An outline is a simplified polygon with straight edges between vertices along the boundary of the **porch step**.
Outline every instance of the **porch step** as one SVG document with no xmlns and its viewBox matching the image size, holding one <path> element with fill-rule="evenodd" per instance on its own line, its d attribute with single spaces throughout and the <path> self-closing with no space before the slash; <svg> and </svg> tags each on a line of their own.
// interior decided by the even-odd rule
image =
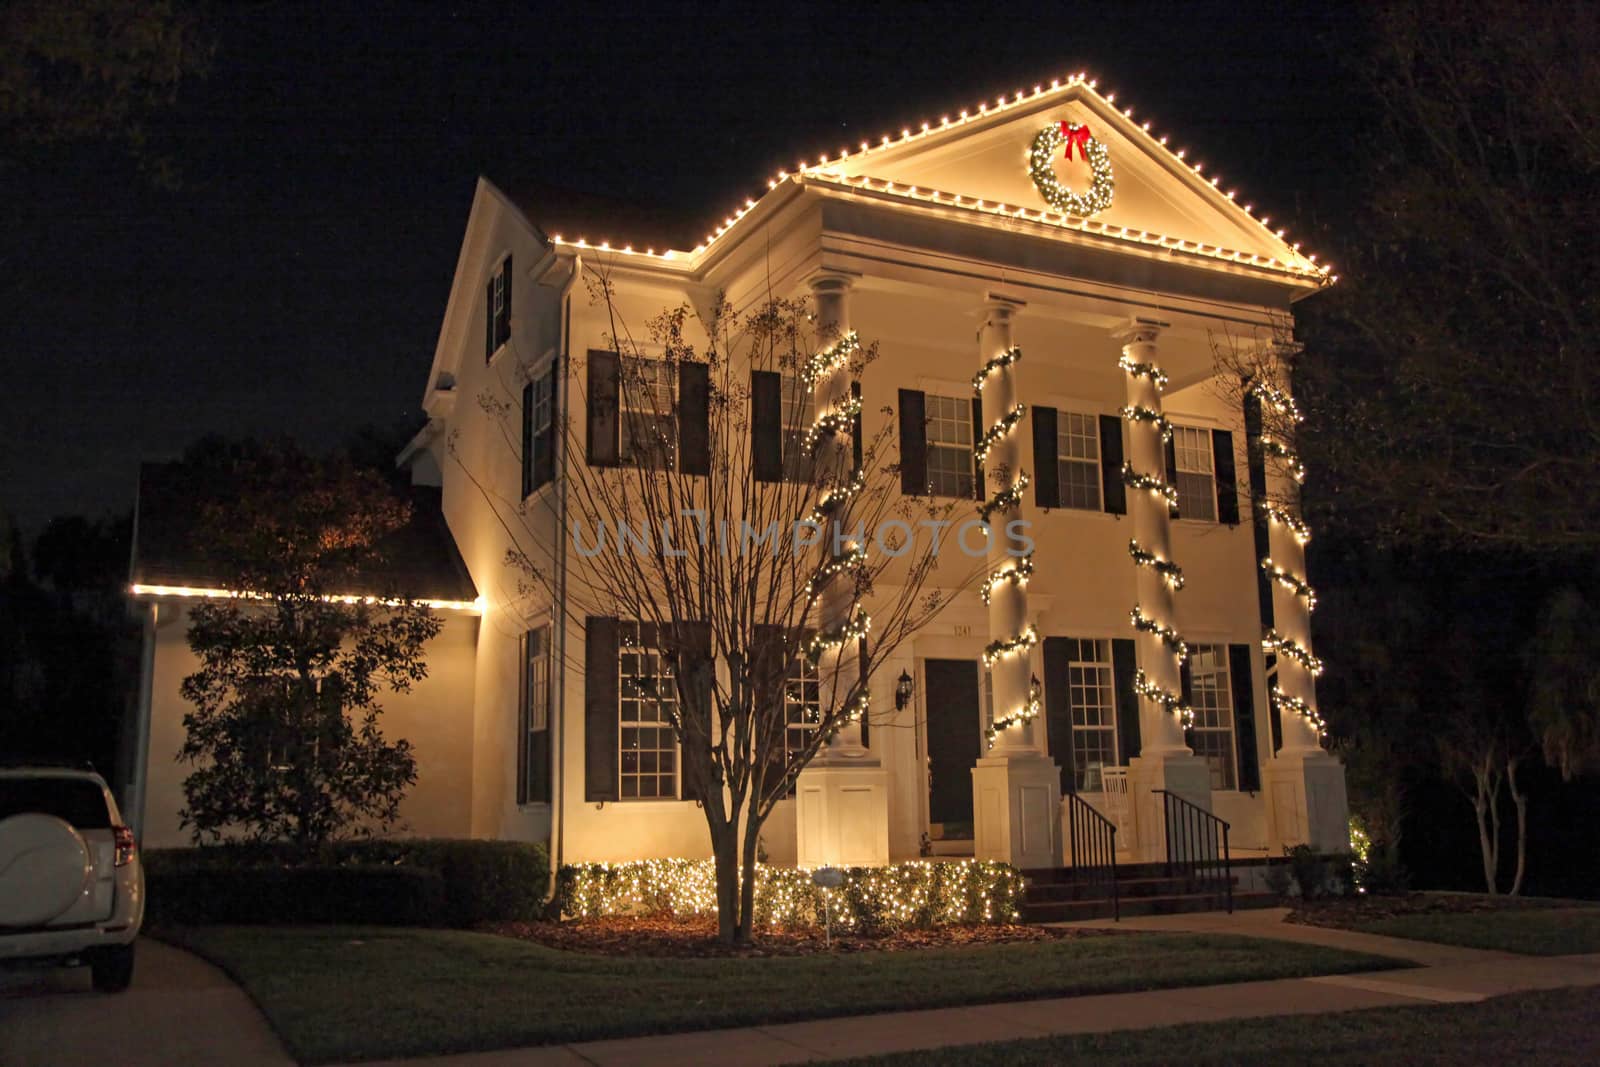
<svg viewBox="0 0 1600 1067">
<path fill-rule="evenodd" d="M 1120 901 L 1120 916 L 1125 917 L 1166 914 L 1178 914 L 1221 910 L 1227 905 L 1223 894 L 1195 893 L 1193 894 L 1123 897 Z M 1113 915 L 1112 901 L 1107 897 L 1100 899 L 1086 899 L 1038 902 L 1026 899 L 1021 907 L 1023 921 L 1033 923 L 1064 922 L 1109 918 Z M 1278 903 L 1276 896 L 1269 892 L 1235 892 L 1233 900 L 1235 911 L 1272 907 Z"/>
</svg>

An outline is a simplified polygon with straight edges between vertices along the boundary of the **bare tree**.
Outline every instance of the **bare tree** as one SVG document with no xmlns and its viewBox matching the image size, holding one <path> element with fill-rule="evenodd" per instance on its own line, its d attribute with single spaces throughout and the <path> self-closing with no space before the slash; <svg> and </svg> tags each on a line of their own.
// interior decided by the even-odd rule
<svg viewBox="0 0 1600 1067">
<path fill-rule="evenodd" d="M 623 644 L 655 649 L 663 663 L 654 694 L 681 749 L 682 792 L 700 801 L 715 857 L 720 936 L 729 943 L 752 937 L 754 874 L 762 826 L 806 765 L 841 732 L 887 716 L 867 700 L 871 679 L 907 638 L 977 579 L 982 561 L 955 550 L 955 525 L 973 514 L 955 501 L 901 495 L 894 411 L 884 407 L 879 425 L 862 431 L 860 380 L 877 356 L 877 346 L 816 327 L 807 302 L 772 298 L 740 314 L 719 296 L 709 309 L 672 308 L 651 319 L 643 338 L 635 338 L 620 317 L 610 276 L 586 266 L 589 297 L 609 315 L 608 353 L 593 353 L 566 369 L 569 402 L 556 421 L 565 456 L 565 516 L 556 513 L 560 494 L 538 494 L 526 506 L 497 492 L 489 478 L 473 471 L 453 438 L 450 451 L 492 506 L 515 546 L 507 556 L 527 596 L 552 602 L 572 626 L 591 612 L 625 619 Z M 515 381 L 503 381 L 479 399 L 501 428 L 499 446 L 520 455 Z M 618 456 L 602 461 L 588 437 L 585 412 L 600 422 L 617 419 Z M 813 669 L 815 698 L 801 724 L 793 723 L 783 695 Z M 555 581 L 559 537 L 578 550 L 563 599 Z"/>
</svg>

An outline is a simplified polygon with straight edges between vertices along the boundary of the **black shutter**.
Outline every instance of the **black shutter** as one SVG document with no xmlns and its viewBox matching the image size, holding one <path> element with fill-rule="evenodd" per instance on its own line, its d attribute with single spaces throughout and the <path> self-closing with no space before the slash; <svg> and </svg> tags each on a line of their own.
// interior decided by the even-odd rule
<svg viewBox="0 0 1600 1067">
<path fill-rule="evenodd" d="M 1230 644 L 1229 649 L 1229 666 L 1232 691 L 1238 761 L 1238 786 L 1241 791 L 1256 793 L 1261 787 L 1255 718 L 1255 691 L 1252 666 L 1252 650 L 1247 644 Z"/>
<path fill-rule="evenodd" d="M 1268 705 L 1269 713 L 1269 725 L 1272 750 L 1274 755 L 1281 750 L 1283 743 L 1281 713 L 1279 705 L 1269 699 Z"/>
<path fill-rule="evenodd" d="M 1232 434 L 1225 430 L 1212 430 L 1212 445 L 1218 504 L 1217 516 L 1219 522 L 1229 525 L 1237 525 L 1240 520 L 1238 492 Z"/>
<path fill-rule="evenodd" d="M 530 645 L 534 631 L 525 631 L 519 642 L 519 688 L 516 744 L 517 750 L 517 775 L 516 800 L 520 804 L 529 802 L 530 769 L 528 756 L 531 732 Z"/>
<path fill-rule="evenodd" d="M 537 488 L 554 480 L 556 429 L 560 415 L 559 406 L 560 388 L 560 356 L 553 358 L 546 376 L 550 413 L 549 422 L 534 438 L 534 453 L 533 488 Z"/>
<path fill-rule="evenodd" d="M 491 276 L 486 287 L 485 324 L 485 357 L 486 363 L 491 359 L 496 349 L 496 324 L 494 304 L 494 296 L 495 278 Z"/>
<path fill-rule="evenodd" d="M 975 445 L 981 440 L 983 433 L 983 421 L 981 399 L 975 396 L 971 401 L 973 440 Z M 975 450 L 973 459 L 975 480 L 974 493 L 977 500 L 982 501 L 986 499 L 986 479 L 983 465 L 977 458 Z"/>
<path fill-rule="evenodd" d="M 757 482 L 777 482 L 783 479 L 782 449 L 784 418 L 782 395 L 782 376 L 779 372 L 754 370 L 752 374 L 750 419 L 753 475 Z"/>
<path fill-rule="evenodd" d="M 909 495 L 926 495 L 928 491 L 925 394 L 920 391 L 900 389 L 898 394 L 901 489 L 903 493 Z"/>
<path fill-rule="evenodd" d="M 705 363 L 682 361 L 678 367 L 678 464 L 681 473 L 693 475 L 708 475 L 710 470 L 709 411 L 709 367 Z"/>
<path fill-rule="evenodd" d="M 589 801 L 618 800 L 619 697 L 618 686 L 619 654 L 619 627 L 617 618 L 589 616 L 586 621 L 585 688 L 585 798 Z"/>
<path fill-rule="evenodd" d="M 1265 462 L 1259 446 L 1262 429 L 1262 418 L 1259 399 L 1247 390 L 1244 401 L 1244 418 L 1247 448 L 1248 482 L 1256 560 L 1270 556 L 1270 540 L 1269 519 L 1264 506 L 1267 499 Z M 1263 569 L 1255 567 L 1259 614 L 1263 627 L 1274 626 L 1274 613 L 1271 580 Z M 1279 735 L 1275 728 L 1274 735 L 1276 749 Z"/>
<path fill-rule="evenodd" d="M 1034 406 L 1032 410 L 1032 424 L 1033 428 L 1035 505 L 1042 508 L 1060 507 L 1060 491 L 1058 453 L 1058 414 L 1055 408 Z"/>
<path fill-rule="evenodd" d="M 588 354 L 587 383 L 588 402 L 586 446 L 588 462 L 592 466 L 616 466 L 619 461 L 619 360 L 616 352 L 590 350 Z"/>
<path fill-rule="evenodd" d="M 792 782 L 780 784 L 787 761 L 787 722 L 783 696 L 787 668 L 783 654 L 783 628 L 771 624 L 756 623 L 752 630 L 750 647 L 745 651 L 753 714 L 750 721 L 752 761 L 762 757 L 760 746 L 765 735 L 767 747 L 764 754 L 764 778 L 761 795 L 752 797 L 757 804 L 781 789 L 781 796 L 792 795 Z"/>
<path fill-rule="evenodd" d="M 861 471 L 863 463 L 862 414 L 858 408 L 852 419 L 852 451 L 853 471 Z M 859 402 L 861 398 L 861 386 L 859 381 L 852 381 L 851 386 L 851 394 L 854 399 Z"/>
<path fill-rule="evenodd" d="M 869 652 L 866 637 L 858 639 L 858 666 L 859 676 L 863 679 L 868 679 Z M 867 716 L 863 715 L 860 721 L 860 739 L 863 747 L 869 747 L 870 737 L 870 723 Z M 865 684 L 870 685 L 870 679 Z"/>
<path fill-rule="evenodd" d="M 684 740 L 684 751 L 680 758 L 680 796 L 682 800 L 694 801 L 701 800 L 705 794 L 702 783 L 691 776 L 688 770 L 687 749 L 690 738 L 697 735 L 700 739 L 695 743 L 709 749 L 712 742 L 710 738 L 711 720 L 711 679 L 703 677 L 696 685 L 691 687 L 683 706 L 685 719 Z M 712 633 L 710 622 L 695 621 L 681 624 L 677 627 L 682 633 L 686 644 L 680 655 L 680 662 L 691 671 L 714 671 L 714 665 L 710 664 L 712 649 Z"/>
<path fill-rule="evenodd" d="M 1180 698 L 1184 706 L 1192 708 L 1193 700 L 1192 659 L 1186 658 L 1180 664 Z M 1193 746 L 1193 730 L 1190 728 L 1185 730 L 1185 742 L 1192 750 Z"/>
<path fill-rule="evenodd" d="M 502 311 L 498 326 L 496 341 L 497 345 L 509 341 L 511 333 L 512 295 L 514 273 L 512 267 L 512 258 L 509 254 L 502 265 L 503 291 Z"/>
<path fill-rule="evenodd" d="M 1122 479 L 1123 454 L 1122 439 L 1122 420 L 1116 416 L 1100 415 L 1099 420 L 1099 431 L 1104 511 L 1113 514 L 1127 514 L 1126 487 Z"/>
<path fill-rule="evenodd" d="M 534 466 L 535 462 L 534 451 L 533 416 L 535 387 L 531 381 L 524 385 L 522 392 L 521 463 L 521 494 L 524 499 L 531 494 L 535 484 Z"/>
<path fill-rule="evenodd" d="M 1134 679 L 1136 668 L 1136 655 L 1135 642 L 1131 639 L 1113 639 L 1112 644 L 1117 726 L 1121 761 L 1124 766 L 1141 753 L 1141 739 L 1139 719 L 1140 699 L 1134 688 Z"/>
<path fill-rule="evenodd" d="M 1075 777 L 1072 737 L 1072 713 L 1070 697 L 1070 661 L 1075 639 L 1060 637 L 1046 637 L 1043 642 L 1043 657 L 1046 727 L 1049 755 L 1057 762 L 1061 776 L 1061 790 L 1064 795 L 1075 792 Z"/>
<path fill-rule="evenodd" d="M 1175 448 L 1175 442 L 1174 438 L 1168 438 L 1164 443 L 1165 478 L 1168 484 L 1175 488 L 1177 484 L 1177 468 Z M 1175 519 L 1181 517 L 1177 502 L 1172 502 L 1169 507 L 1170 518 Z"/>
</svg>

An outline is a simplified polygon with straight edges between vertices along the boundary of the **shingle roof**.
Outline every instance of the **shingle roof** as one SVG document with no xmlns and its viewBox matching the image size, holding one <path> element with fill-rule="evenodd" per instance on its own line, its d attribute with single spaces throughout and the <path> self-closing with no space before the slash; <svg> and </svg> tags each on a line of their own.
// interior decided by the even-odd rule
<svg viewBox="0 0 1600 1067">
<path fill-rule="evenodd" d="M 195 533 L 202 506 L 228 491 L 215 473 L 181 463 L 146 463 L 141 465 L 131 568 L 131 583 L 146 585 L 227 588 L 227 563 L 208 553 Z M 357 580 L 358 588 L 330 591 L 354 595 L 396 596 L 470 602 L 478 595 L 443 517 L 439 488 L 411 486 L 412 520 L 378 544 L 379 562 Z"/>
</svg>

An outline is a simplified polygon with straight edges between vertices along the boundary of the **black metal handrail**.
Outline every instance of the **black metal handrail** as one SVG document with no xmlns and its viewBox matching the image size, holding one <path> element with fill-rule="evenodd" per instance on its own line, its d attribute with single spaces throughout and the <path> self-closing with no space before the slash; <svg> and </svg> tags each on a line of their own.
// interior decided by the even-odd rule
<svg viewBox="0 0 1600 1067">
<path fill-rule="evenodd" d="M 1229 847 L 1229 823 L 1175 793 L 1162 789 L 1154 789 L 1162 797 L 1166 845 L 1166 872 L 1169 877 L 1182 877 L 1198 889 L 1220 889 L 1225 894 L 1227 911 L 1233 911 L 1233 880 Z"/>
<path fill-rule="evenodd" d="M 1075 881 L 1106 893 L 1112 903 L 1114 921 L 1121 921 L 1116 861 L 1116 825 L 1074 792 L 1063 796 L 1067 802 L 1068 846 Z"/>
</svg>

